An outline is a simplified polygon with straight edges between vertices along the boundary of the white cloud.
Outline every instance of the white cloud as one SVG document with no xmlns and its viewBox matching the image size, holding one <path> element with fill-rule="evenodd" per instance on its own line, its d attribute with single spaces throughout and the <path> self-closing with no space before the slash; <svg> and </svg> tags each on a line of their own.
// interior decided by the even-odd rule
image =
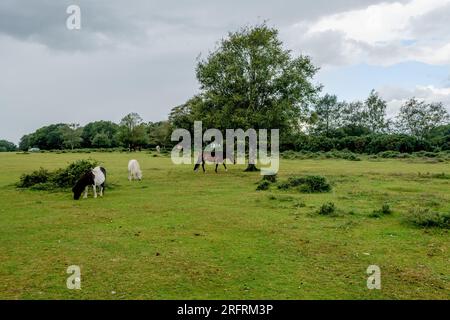
<svg viewBox="0 0 450 320">
<path fill-rule="evenodd" d="M 412 0 L 406 3 L 383 3 L 371 5 L 366 8 L 329 15 L 321 18 L 311 23 L 299 23 L 292 26 L 285 32 L 287 40 L 298 49 L 315 57 L 317 62 L 323 65 L 336 65 L 366 63 L 378 65 L 390 65 L 406 61 L 417 61 L 429 64 L 450 64 L 450 25 L 447 20 L 450 15 L 450 0 Z"/>
<path fill-rule="evenodd" d="M 450 112 L 450 87 L 445 88 L 440 88 L 430 85 L 426 86 L 416 86 L 414 89 L 410 90 L 400 87 L 391 86 L 387 86 L 383 87 L 378 90 L 382 98 L 388 101 L 388 115 L 391 116 L 395 115 L 403 104 L 408 100 L 413 97 L 418 99 L 423 100 L 428 103 L 438 102 L 442 102 L 448 111 Z"/>
</svg>

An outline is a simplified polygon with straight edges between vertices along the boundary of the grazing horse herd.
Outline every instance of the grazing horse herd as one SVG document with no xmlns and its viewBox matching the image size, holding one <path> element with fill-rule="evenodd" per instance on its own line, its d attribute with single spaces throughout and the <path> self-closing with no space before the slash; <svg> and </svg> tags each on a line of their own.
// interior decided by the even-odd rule
<svg viewBox="0 0 450 320">
<path fill-rule="evenodd" d="M 83 198 L 87 198 L 89 186 L 92 186 L 94 194 L 94 198 L 97 198 L 97 186 L 99 190 L 100 197 L 103 197 L 106 179 L 106 169 L 99 166 L 83 174 L 72 189 L 74 200 L 79 200 L 84 190 L 84 194 Z M 215 164 L 215 172 L 218 173 L 218 164 L 222 164 L 227 172 L 225 160 L 230 160 L 234 165 L 236 160 L 224 157 L 223 152 L 217 152 L 214 151 L 210 152 L 202 152 L 199 157 L 194 169 L 197 173 L 201 164 L 204 173 L 205 171 L 205 163 L 211 163 Z M 134 159 L 129 161 L 128 166 L 128 181 L 137 180 L 142 180 L 143 175 L 138 161 Z"/>
</svg>

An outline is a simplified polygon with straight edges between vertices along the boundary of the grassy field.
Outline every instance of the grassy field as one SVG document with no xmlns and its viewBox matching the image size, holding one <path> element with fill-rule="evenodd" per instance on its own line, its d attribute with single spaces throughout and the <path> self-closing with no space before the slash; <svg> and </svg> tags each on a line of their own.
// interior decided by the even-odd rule
<svg viewBox="0 0 450 320">
<path fill-rule="evenodd" d="M 210 166 L 207 174 L 193 174 L 191 166 L 173 166 L 169 158 L 153 157 L 147 153 L 129 154 L 124 153 L 48 154 L 0 154 L 0 299 L 327 299 L 450 299 L 450 258 L 448 229 L 420 229 L 404 222 L 404 217 L 410 208 L 418 205 L 446 212 L 450 212 L 450 180 L 434 178 L 426 173 L 450 173 L 449 163 L 429 163 L 417 160 L 393 160 L 352 162 L 343 160 L 282 160 L 279 176 L 284 179 L 291 175 L 321 174 L 333 183 L 332 193 L 309 195 L 276 191 L 256 192 L 256 183 L 262 178 L 257 174 L 242 173 L 243 167 L 232 166 L 228 172 L 221 171 L 216 176 Z M 39 168 L 58 169 L 75 160 L 90 157 L 97 160 L 107 168 L 109 187 L 104 198 L 73 201 L 71 191 L 52 192 L 17 190 L 14 185 L 22 174 Z M 368 291 L 366 270 L 370 264 L 380 266 L 382 274 L 382 290 Z M 66 267 L 80 265 L 82 290 L 67 290 L 66 285 Z M 126 167 L 130 158 L 138 158 L 144 173 L 144 181 L 128 183 Z M 337 217 L 320 216 L 316 212 L 323 203 L 333 201 L 342 214 Z M 369 216 L 385 202 L 389 202 L 394 214 L 377 219 Z"/>
</svg>

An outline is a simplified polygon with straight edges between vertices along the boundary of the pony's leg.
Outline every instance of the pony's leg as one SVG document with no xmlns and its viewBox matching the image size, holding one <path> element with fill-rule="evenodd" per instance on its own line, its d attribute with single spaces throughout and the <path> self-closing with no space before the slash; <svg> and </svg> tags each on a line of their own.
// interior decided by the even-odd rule
<svg viewBox="0 0 450 320">
<path fill-rule="evenodd" d="M 94 198 L 98 198 L 97 197 L 96 185 L 94 183 L 93 187 L 94 193 Z"/>
<path fill-rule="evenodd" d="M 105 191 L 105 183 L 104 183 L 101 185 L 102 189 L 102 197 L 104 195 Z"/>
<path fill-rule="evenodd" d="M 103 197 L 103 193 L 104 185 L 103 184 L 99 186 L 100 193 L 100 197 Z"/>
<path fill-rule="evenodd" d="M 195 164 L 194 171 L 194 172 L 198 172 L 200 165 L 201 164 Z"/>
<path fill-rule="evenodd" d="M 86 185 L 84 194 L 83 198 L 86 199 L 88 196 L 88 185 L 87 187 Z"/>
<path fill-rule="evenodd" d="M 215 172 L 218 173 L 218 163 L 216 163 L 215 168 Z"/>
<path fill-rule="evenodd" d="M 228 171 L 226 165 L 224 161 L 223 165 L 225 169 L 225 171 Z"/>
<path fill-rule="evenodd" d="M 206 173 L 205 166 L 205 161 L 203 161 L 202 164 L 202 168 L 204 173 Z"/>
<path fill-rule="evenodd" d="M 132 180 L 132 176 L 130 171 L 129 170 L 128 176 L 128 180 L 131 181 Z"/>
</svg>

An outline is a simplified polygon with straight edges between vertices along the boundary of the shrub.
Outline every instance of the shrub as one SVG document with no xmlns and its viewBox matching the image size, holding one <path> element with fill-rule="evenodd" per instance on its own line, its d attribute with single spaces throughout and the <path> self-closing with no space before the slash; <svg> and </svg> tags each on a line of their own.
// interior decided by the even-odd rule
<svg viewBox="0 0 450 320">
<path fill-rule="evenodd" d="M 450 214 L 446 213 L 434 212 L 427 208 L 416 207 L 410 210 L 405 220 L 410 223 L 419 227 L 428 228 L 435 228 L 450 229 Z"/>
<path fill-rule="evenodd" d="M 325 177 L 319 176 L 307 176 L 305 177 L 290 177 L 287 182 L 284 182 L 278 185 L 278 189 L 283 190 L 288 190 L 293 188 L 297 188 L 297 190 L 303 193 L 321 193 L 330 192 L 332 188 Z"/>
<path fill-rule="evenodd" d="M 20 188 L 29 188 L 35 190 L 51 190 L 57 188 L 71 188 L 84 173 L 98 165 L 98 162 L 94 160 L 77 160 L 64 169 L 59 169 L 53 172 L 49 172 L 48 170 L 42 168 L 29 174 L 22 175 L 18 184 L 16 185 Z"/>
<path fill-rule="evenodd" d="M 268 181 L 270 183 L 276 183 L 277 181 L 277 175 L 275 174 L 271 175 L 266 175 L 263 177 L 263 181 Z"/>
<path fill-rule="evenodd" d="M 380 210 L 374 210 L 370 215 L 371 218 L 380 218 L 383 216 L 392 214 L 392 211 L 389 204 L 388 203 L 384 203 Z"/>
<path fill-rule="evenodd" d="M 335 214 L 337 210 L 335 205 L 333 202 L 330 202 L 323 204 L 320 208 L 318 212 L 319 215 L 324 215 L 328 216 L 333 215 Z"/>
<path fill-rule="evenodd" d="M 256 190 L 259 191 L 264 191 L 269 190 L 271 183 L 268 181 L 263 181 L 265 180 L 261 181 L 258 185 Z"/>
<path fill-rule="evenodd" d="M 20 178 L 20 182 L 16 185 L 20 188 L 29 188 L 33 186 L 38 184 L 47 183 L 51 178 L 51 173 L 47 170 L 41 167 L 40 169 L 35 171 L 30 174 L 23 174 Z"/>
<path fill-rule="evenodd" d="M 54 176 L 53 183 L 57 186 L 63 188 L 68 188 L 73 186 L 76 182 L 83 174 L 97 166 L 98 162 L 94 160 L 88 159 L 90 160 L 78 160 L 70 164 L 64 169 L 60 169 L 56 171 Z"/>
</svg>

